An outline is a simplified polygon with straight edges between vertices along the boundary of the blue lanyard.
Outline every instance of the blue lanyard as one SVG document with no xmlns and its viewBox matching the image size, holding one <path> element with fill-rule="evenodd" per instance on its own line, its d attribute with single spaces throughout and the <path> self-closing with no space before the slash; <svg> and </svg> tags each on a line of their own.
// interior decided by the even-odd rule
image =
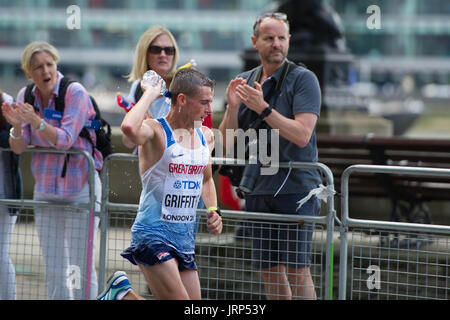
<svg viewBox="0 0 450 320">
<path fill-rule="evenodd" d="M 52 120 L 61 121 L 63 114 L 62 112 L 46 108 L 44 111 L 44 118 L 50 119 Z M 100 127 L 100 121 L 95 119 L 89 119 L 84 127 L 90 129 L 98 130 Z"/>
</svg>

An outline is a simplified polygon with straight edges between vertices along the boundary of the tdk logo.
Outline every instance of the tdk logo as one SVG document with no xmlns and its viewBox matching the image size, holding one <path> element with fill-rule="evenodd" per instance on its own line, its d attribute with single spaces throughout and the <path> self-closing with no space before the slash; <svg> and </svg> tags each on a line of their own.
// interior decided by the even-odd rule
<svg viewBox="0 0 450 320">
<path fill-rule="evenodd" d="M 172 186 L 176 189 L 181 189 L 182 185 L 181 181 L 177 180 L 173 183 L 175 184 Z"/>
<path fill-rule="evenodd" d="M 184 181 L 176 180 L 174 183 L 173 187 L 176 189 L 182 189 L 180 188 L 191 190 L 196 190 L 201 188 L 200 181 Z"/>
</svg>

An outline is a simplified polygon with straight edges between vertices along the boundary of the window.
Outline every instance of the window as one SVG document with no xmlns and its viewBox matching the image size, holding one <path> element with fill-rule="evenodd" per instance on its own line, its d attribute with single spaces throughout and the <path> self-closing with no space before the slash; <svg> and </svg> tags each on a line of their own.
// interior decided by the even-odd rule
<svg viewBox="0 0 450 320">
<path fill-rule="evenodd" d="M 183 9 L 183 1 L 181 0 L 157 0 L 156 3 L 156 8 L 161 9 L 170 9 L 172 10 Z"/>
<path fill-rule="evenodd" d="M 201 34 L 202 44 L 202 48 L 208 50 L 223 50 L 227 51 L 238 50 L 242 49 L 244 44 L 243 43 L 240 34 L 236 32 L 214 31 L 202 31 Z"/>
<path fill-rule="evenodd" d="M 220 9 L 225 10 L 235 10 L 239 9 L 239 1 L 235 0 L 226 0 L 228 1 L 220 0 L 199 0 L 198 3 L 198 8 L 207 10 L 209 9 L 216 10 Z"/>
</svg>

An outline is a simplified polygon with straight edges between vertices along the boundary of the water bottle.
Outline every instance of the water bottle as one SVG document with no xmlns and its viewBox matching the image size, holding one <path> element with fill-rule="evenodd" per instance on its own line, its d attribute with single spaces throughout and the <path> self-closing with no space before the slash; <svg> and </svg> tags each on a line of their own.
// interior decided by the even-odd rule
<svg viewBox="0 0 450 320">
<path fill-rule="evenodd" d="M 142 81 L 143 79 L 144 84 L 153 86 L 154 87 L 157 85 L 158 81 L 162 79 L 156 72 L 152 70 L 148 70 L 143 76 Z M 170 97 L 170 94 L 166 87 L 165 81 L 163 79 L 162 81 L 160 94 L 166 97 Z"/>
</svg>

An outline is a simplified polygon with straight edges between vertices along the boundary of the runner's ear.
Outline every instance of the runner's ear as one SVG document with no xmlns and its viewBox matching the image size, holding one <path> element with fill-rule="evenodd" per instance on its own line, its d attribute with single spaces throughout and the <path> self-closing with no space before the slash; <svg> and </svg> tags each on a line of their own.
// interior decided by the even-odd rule
<svg viewBox="0 0 450 320">
<path fill-rule="evenodd" d="M 177 97 L 177 106 L 181 107 L 185 105 L 186 105 L 187 101 L 187 96 L 183 93 L 179 93 Z"/>
</svg>

